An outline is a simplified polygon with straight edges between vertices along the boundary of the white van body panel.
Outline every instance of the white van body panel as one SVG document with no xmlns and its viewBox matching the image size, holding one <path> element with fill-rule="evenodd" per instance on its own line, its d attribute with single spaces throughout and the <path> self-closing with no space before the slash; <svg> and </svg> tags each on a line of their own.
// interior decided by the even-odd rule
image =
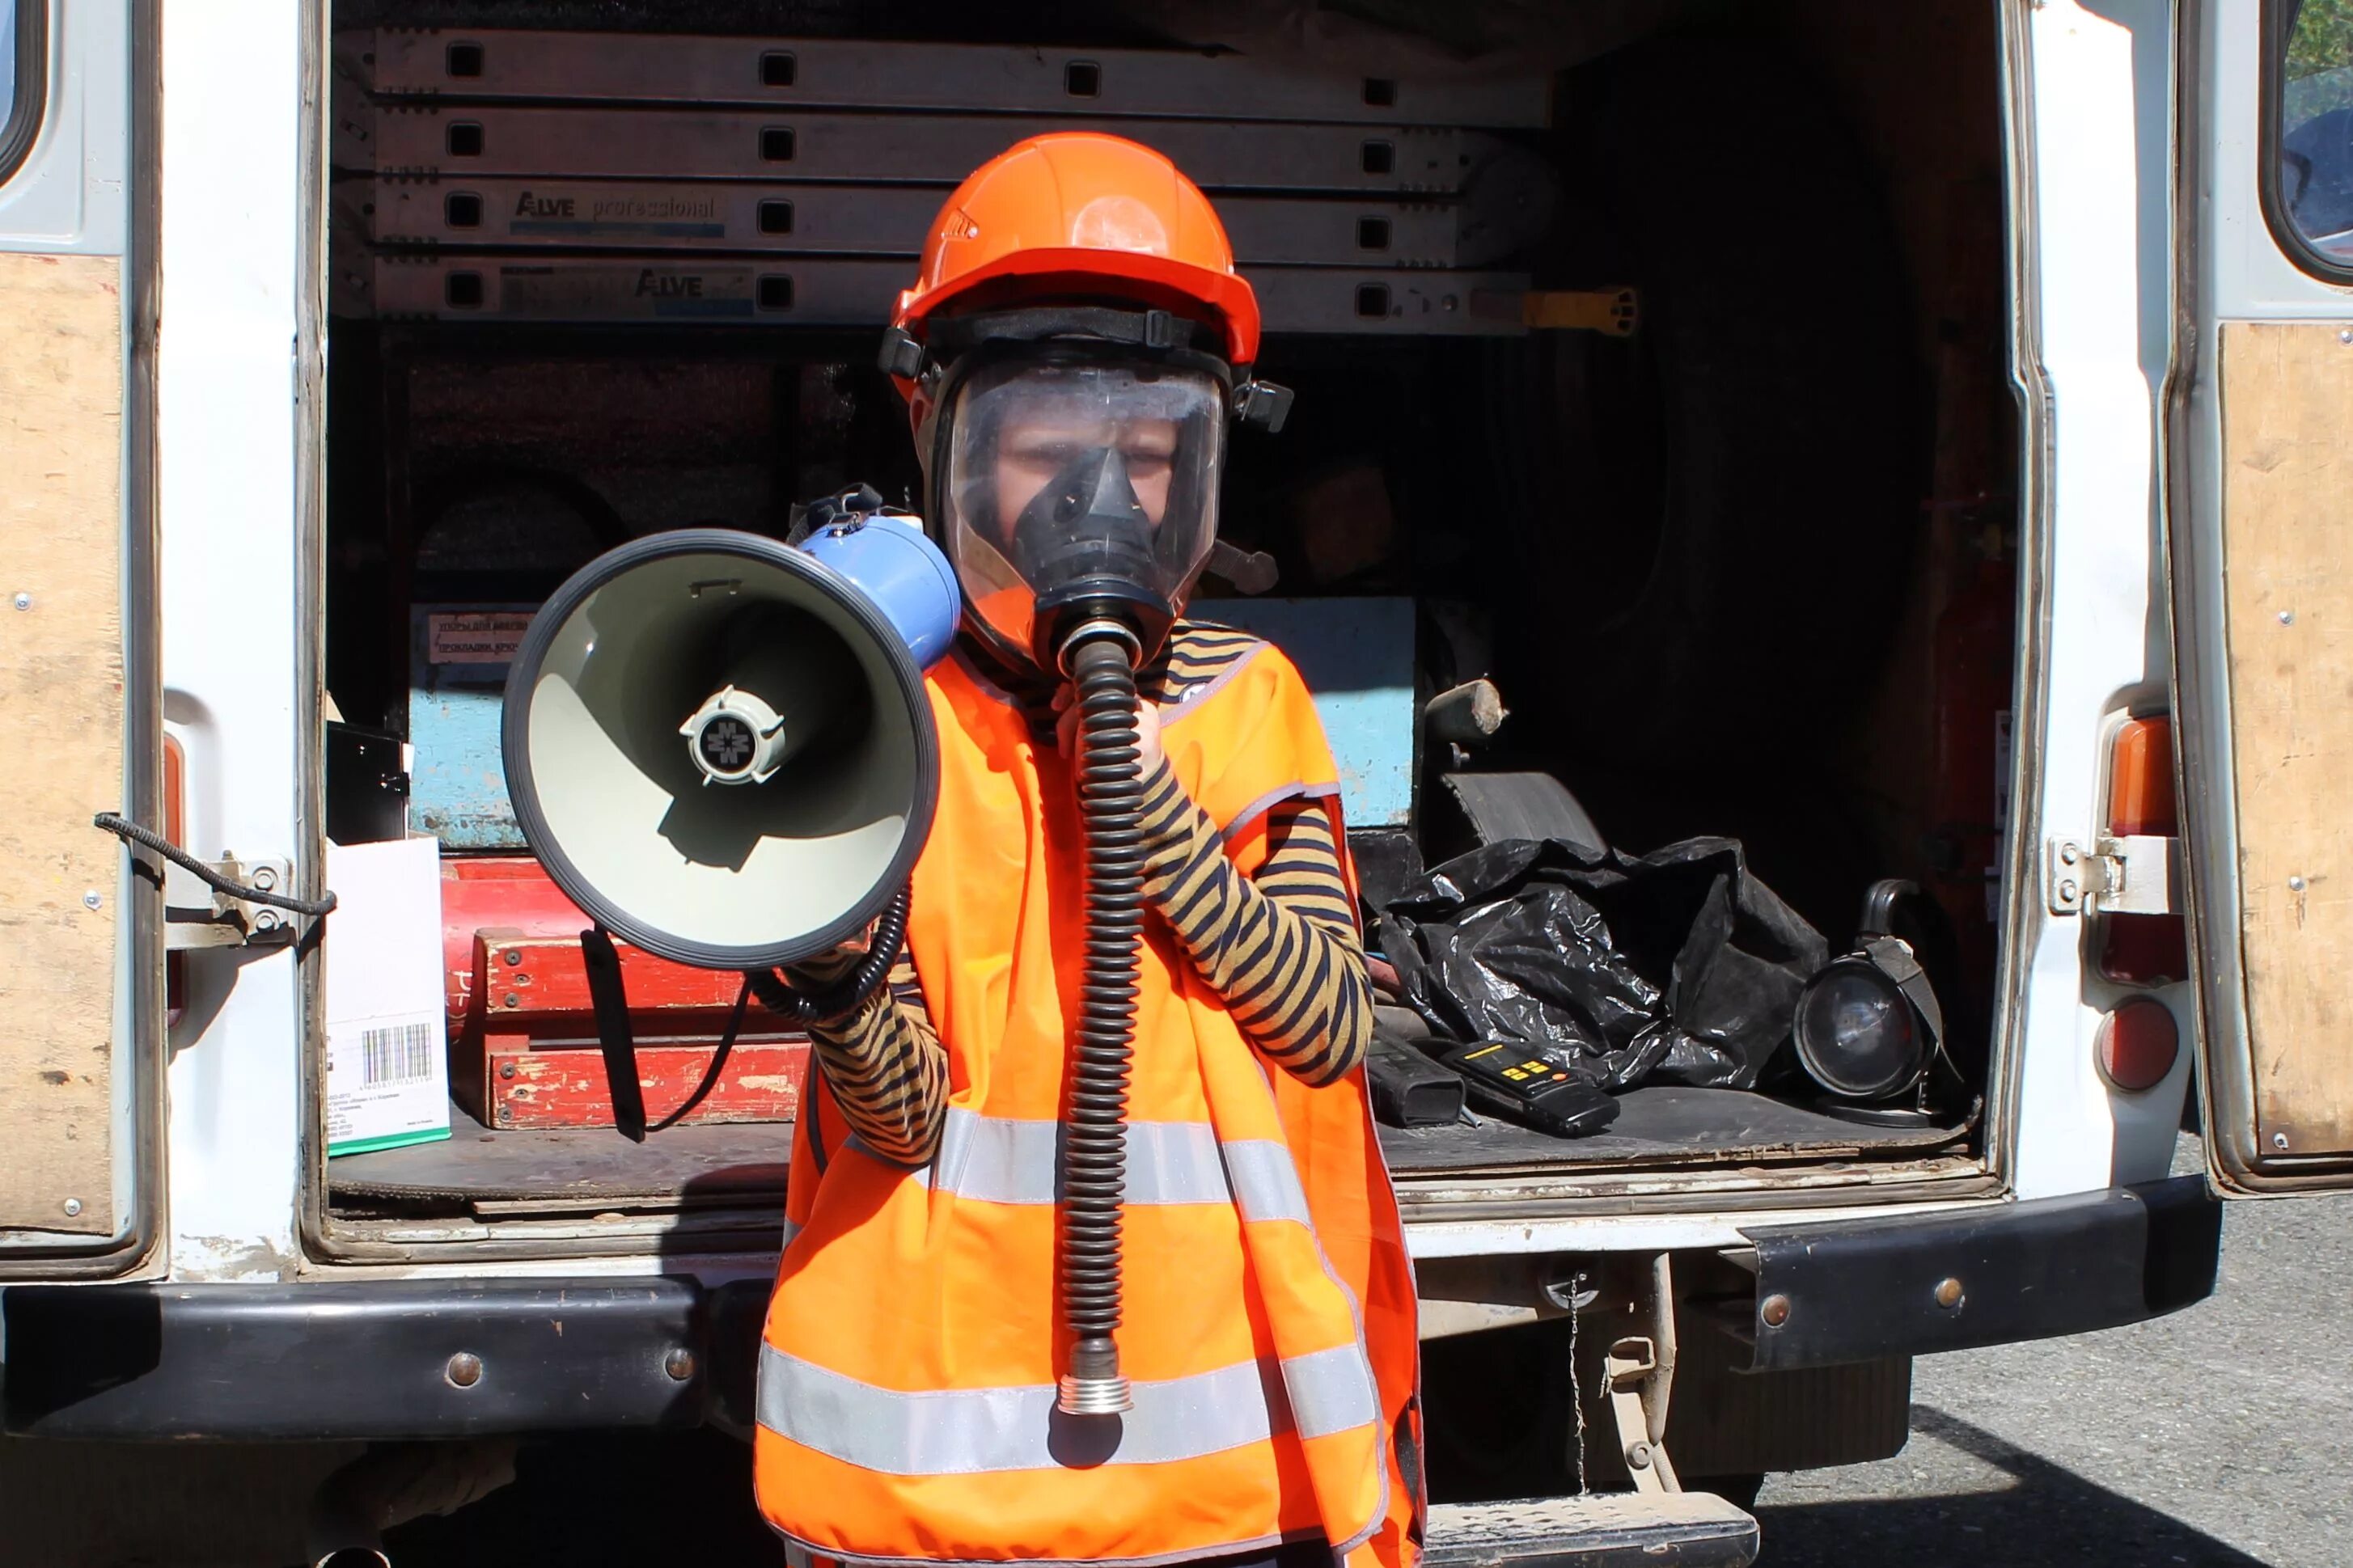
<svg viewBox="0 0 2353 1568">
<path fill-rule="evenodd" d="M 2261 0 L 2209 0 L 2186 12 L 2186 90 L 2194 94 L 2183 140 L 2191 159 L 2183 186 L 2194 198 L 2181 227 L 2183 363 L 2171 412 L 2181 470 L 2175 476 L 2173 542 L 2183 724 L 2179 740 L 2189 795 L 2194 919 L 2214 934 L 2199 944 L 2208 1076 L 2203 1087 L 2211 1135 L 2206 1146 L 2211 1180 L 2225 1194 L 2317 1192 L 2343 1186 L 2348 1168 L 2342 1159 L 2312 1161 L 2283 1141 L 2259 1142 L 2248 943 L 2256 938 L 2250 914 L 2267 892 L 2242 874 L 2241 763 L 2237 749 L 2226 555 L 2223 337 L 2253 322 L 2276 330 L 2297 322 L 2320 342 L 2353 345 L 2353 288 L 2301 271 L 2264 214 L 2266 117 L 2277 111 L 2264 92 L 2263 14 Z M 2341 570 L 2339 535 L 2315 531 L 2313 555 Z M 2302 1045 L 2325 1058 L 2336 1047 L 2324 1028 Z M 2315 846 L 2324 862 L 2335 850 Z M 2306 969 L 2327 975 L 2326 963 Z"/>
<path fill-rule="evenodd" d="M 127 248 L 128 225 L 122 194 L 128 162 L 128 81 L 118 68 L 128 53 L 129 0 L 88 0 L 52 13 L 48 41 L 48 80 L 42 127 L 20 170 L 0 188 L 0 250 L 49 254 L 122 255 Z"/>
<path fill-rule="evenodd" d="M 298 737 L 317 721 L 311 702 L 296 686 L 309 594 L 298 581 L 298 310 L 313 247 L 301 210 L 304 143 L 311 120 L 301 0 L 250 0 L 235 7 L 162 6 L 163 316 L 158 397 L 163 659 L 167 725 L 185 750 L 191 848 L 301 860 L 304 758 Z M 173 1276 L 191 1279 L 264 1279 L 289 1272 L 297 1258 L 297 1200 L 303 1173 L 301 981 L 294 949 L 281 947 L 191 953 L 185 1014 L 169 1039 L 168 1190 Z"/>
<path fill-rule="evenodd" d="M 2171 351 L 2172 7 L 2162 0 L 2116 0 L 2095 6 L 2060 3 L 2023 7 L 2031 84 L 2023 118 L 2011 125 L 2027 174 L 2021 304 L 2027 342 L 2040 345 L 2024 422 L 2030 447 L 2023 470 L 2049 475 L 2040 519 L 2029 517 L 2027 538 L 2041 538 L 2047 599 L 2028 574 L 2021 623 L 2044 637 L 2042 732 L 2015 731 L 2030 785 L 2007 889 L 2021 922 L 2010 960 L 2025 973 L 2012 1059 L 2019 1087 L 2011 1176 L 2018 1198 L 2045 1197 L 2164 1176 L 2171 1158 L 2193 1054 L 2186 1049 L 2163 1085 L 2136 1095 L 2114 1090 L 2095 1067 L 2094 1036 L 2103 1013 L 2121 994 L 2096 974 L 2082 916 L 2052 916 L 2044 902 L 2042 844 L 2055 837 L 2088 842 L 2105 827 L 2108 740 L 2130 706 L 2166 707 L 2168 637 L 2161 552 L 2163 487 L 2158 460 L 2160 405 Z M 2162 993 L 2189 1038 L 2188 986 Z"/>
</svg>

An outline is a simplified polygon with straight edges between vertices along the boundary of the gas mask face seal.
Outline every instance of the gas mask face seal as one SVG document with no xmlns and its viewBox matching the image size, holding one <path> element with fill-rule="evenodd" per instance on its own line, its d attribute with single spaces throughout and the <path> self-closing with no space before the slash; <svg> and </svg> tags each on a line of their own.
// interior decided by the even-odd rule
<svg viewBox="0 0 2353 1568">
<path fill-rule="evenodd" d="M 1072 352 L 1049 345 L 987 358 L 949 384 L 934 436 L 933 501 L 939 532 L 965 594 L 968 623 L 1001 653 L 1054 672 L 1061 642 L 1078 620 L 1108 615 L 1135 635 L 1138 661 L 1151 658 L 1183 607 L 1215 542 L 1227 400 L 1225 383 L 1204 369 L 1113 353 Z"/>
</svg>

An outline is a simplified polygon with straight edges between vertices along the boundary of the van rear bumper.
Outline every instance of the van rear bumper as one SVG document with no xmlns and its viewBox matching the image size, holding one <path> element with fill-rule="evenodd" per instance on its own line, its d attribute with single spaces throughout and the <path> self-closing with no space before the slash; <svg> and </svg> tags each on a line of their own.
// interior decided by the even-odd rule
<svg viewBox="0 0 2353 1568">
<path fill-rule="evenodd" d="M 14 1288 L 0 1295 L 7 1361 L 0 1391 L 0 1428 L 14 1434 L 105 1440 L 185 1438 L 301 1441 L 458 1437 L 602 1429 L 689 1427 L 713 1421 L 749 1426 L 755 1355 L 769 1282 L 754 1279 L 712 1288 L 686 1277 L 606 1278 L 419 1279 L 245 1284 Z"/>
<path fill-rule="evenodd" d="M 6 1358 L 0 1428 L 14 1434 L 100 1440 L 172 1438 L 288 1440 L 433 1438 L 607 1428 L 750 1426 L 756 1351 L 768 1283 L 759 1278 L 712 1287 L 679 1276 L 620 1281 L 609 1277 L 575 1279 L 423 1279 L 202 1285 L 148 1284 L 13 1288 L 0 1294 Z M 1756 1229 L 1755 1365 L 1778 1369 L 1952 1350 L 2120 1326 L 2178 1310 L 2211 1293 L 2220 1237 L 2220 1206 L 2195 1177 L 1978 1210 Z"/>
<path fill-rule="evenodd" d="M 2216 1279 L 2221 1206 L 2200 1176 L 2183 1176 L 2128 1187 L 1926 1215 L 1874 1217 L 1824 1226 L 1757 1227 L 1746 1232 L 1757 1253 L 1757 1285 L 1752 1326 L 1755 1370 L 1780 1370 L 1966 1349 L 2097 1331 L 2165 1315 L 2211 1296 Z"/>
</svg>

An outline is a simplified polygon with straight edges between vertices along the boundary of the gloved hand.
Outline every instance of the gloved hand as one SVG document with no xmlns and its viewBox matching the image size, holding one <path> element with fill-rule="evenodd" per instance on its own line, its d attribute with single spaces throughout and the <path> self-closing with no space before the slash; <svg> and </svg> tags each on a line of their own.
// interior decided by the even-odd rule
<svg viewBox="0 0 2353 1568">
<path fill-rule="evenodd" d="M 840 981 L 865 957 L 870 949 L 873 927 L 870 924 L 866 931 L 828 952 L 783 966 L 780 971 L 789 984 L 805 991 L 818 990 Z"/>
<path fill-rule="evenodd" d="M 786 542 L 797 545 L 816 531 L 847 517 L 892 510 L 872 485 L 861 482 L 836 493 L 807 503 L 794 503 L 789 510 Z"/>
</svg>

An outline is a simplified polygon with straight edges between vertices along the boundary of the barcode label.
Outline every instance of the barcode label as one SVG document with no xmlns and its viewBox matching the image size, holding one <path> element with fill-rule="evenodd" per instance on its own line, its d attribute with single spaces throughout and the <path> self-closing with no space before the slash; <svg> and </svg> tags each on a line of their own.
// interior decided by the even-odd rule
<svg viewBox="0 0 2353 1568">
<path fill-rule="evenodd" d="M 361 1040 L 363 1081 L 367 1087 L 417 1082 L 430 1078 L 433 1068 L 430 1027 L 427 1023 L 417 1022 L 362 1030 Z"/>
</svg>

